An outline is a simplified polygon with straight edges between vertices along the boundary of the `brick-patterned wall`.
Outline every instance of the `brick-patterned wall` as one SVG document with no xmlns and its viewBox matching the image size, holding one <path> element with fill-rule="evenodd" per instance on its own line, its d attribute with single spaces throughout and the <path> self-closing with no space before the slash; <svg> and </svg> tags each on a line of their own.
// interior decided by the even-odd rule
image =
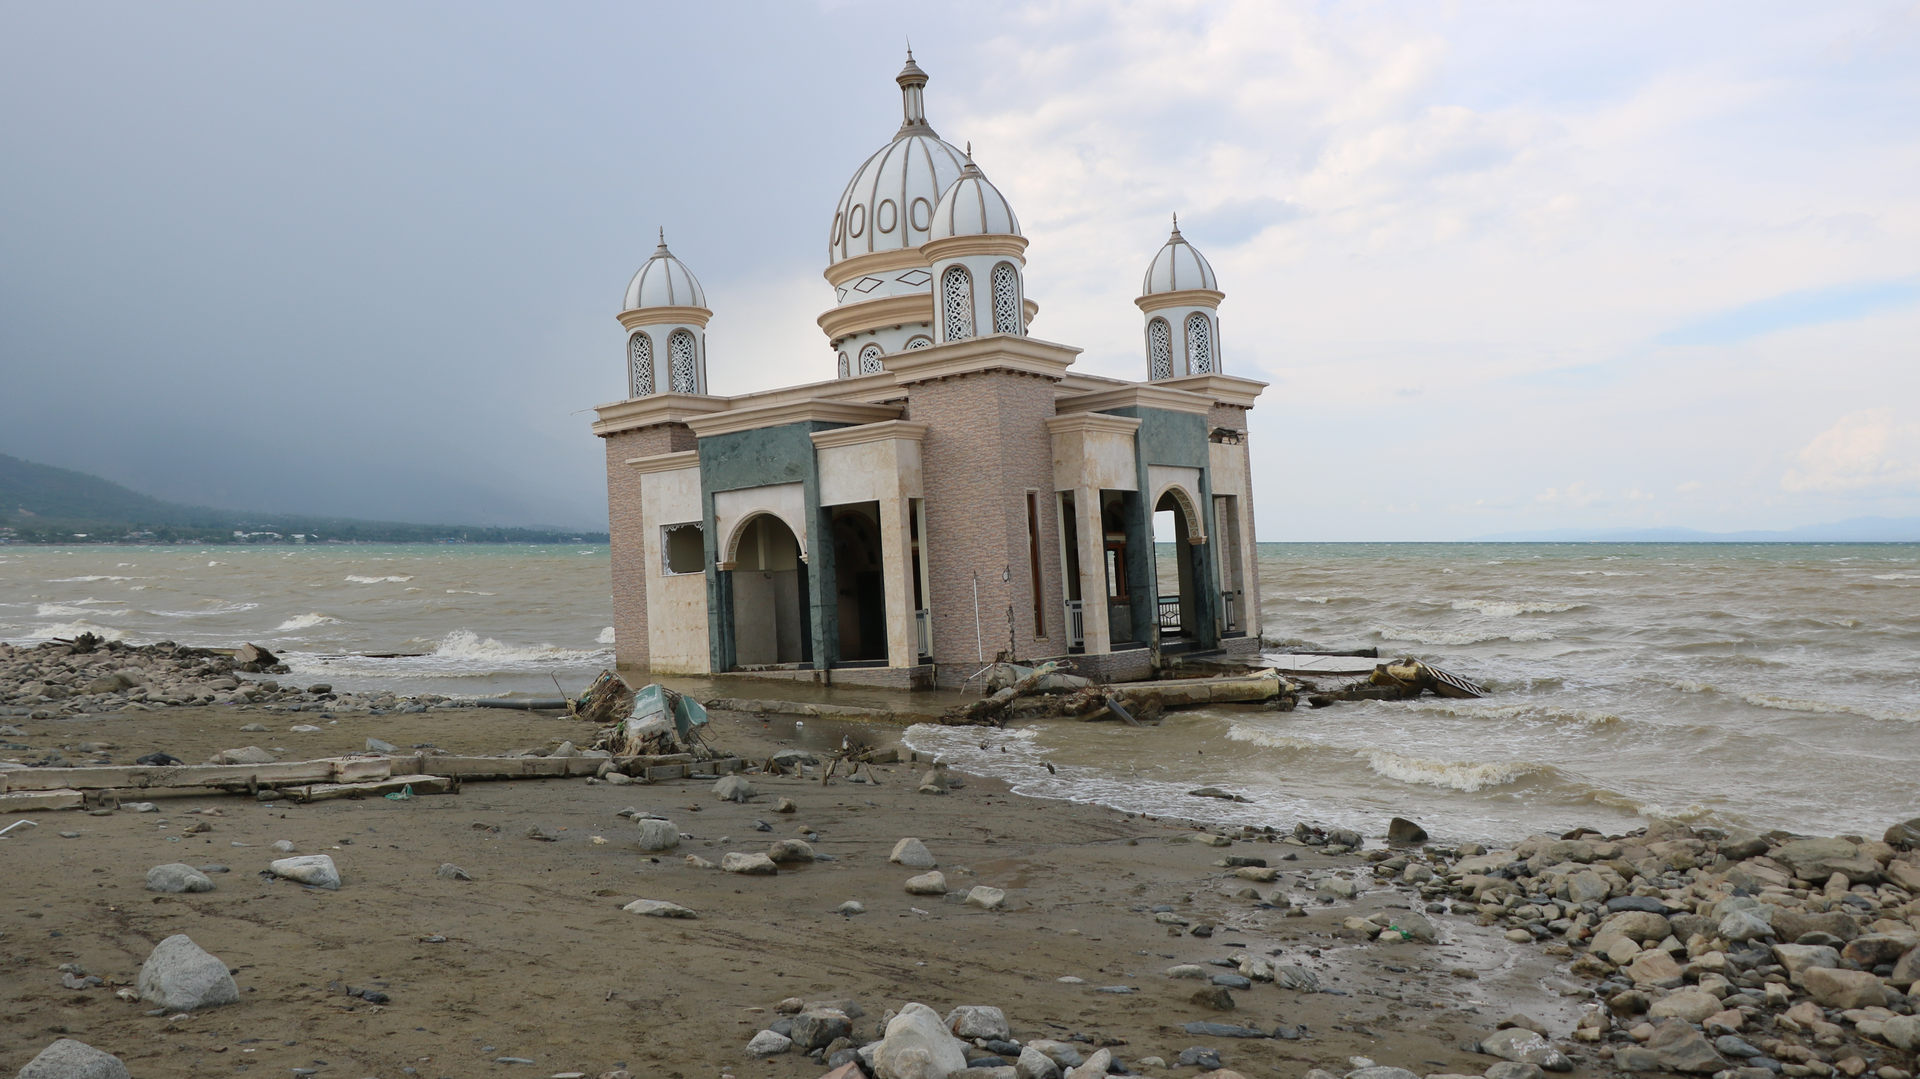
<svg viewBox="0 0 1920 1079">
<path fill-rule="evenodd" d="M 1250 634 L 1257 644 L 1264 632 L 1264 622 L 1260 615 L 1262 611 L 1255 527 L 1254 523 L 1253 476 L 1251 465 L 1248 408 L 1215 403 L 1210 409 L 1208 417 L 1209 431 L 1224 427 L 1241 432 L 1241 452 L 1248 481 L 1245 499 L 1245 527 L 1242 540 L 1255 555 L 1254 570 L 1245 584 L 1246 624 L 1258 631 Z"/>
<path fill-rule="evenodd" d="M 697 442 L 690 428 L 682 424 L 662 424 L 616 432 L 604 437 L 607 460 L 611 579 L 614 615 L 616 666 L 621 669 L 649 667 L 646 582 L 647 578 L 641 492 L 641 474 L 625 465 L 625 460 L 697 448 Z"/>
<path fill-rule="evenodd" d="M 973 575 L 978 572 L 980 645 L 988 661 L 1007 647 L 1007 607 L 1014 607 L 1014 651 L 1022 660 L 1066 651 L 1057 514 L 1055 502 L 1051 437 L 1044 423 L 1055 414 L 1053 381 L 1000 369 L 916 383 L 908 387 L 912 419 L 929 427 L 922 444 L 934 658 L 939 664 L 977 663 Z M 1026 503 L 1029 488 L 1037 490 L 1045 640 L 1035 638 Z"/>
</svg>

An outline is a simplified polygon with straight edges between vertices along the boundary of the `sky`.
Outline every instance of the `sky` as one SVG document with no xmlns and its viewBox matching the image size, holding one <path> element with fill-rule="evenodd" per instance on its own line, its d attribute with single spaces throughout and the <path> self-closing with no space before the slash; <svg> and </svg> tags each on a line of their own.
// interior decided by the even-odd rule
<svg viewBox="0 0 1920 1079">
<path fill-rule="evenodd" d="M 624 396 L 619 299 L 662 227 L 709 297 L 709 385 L 732 394 L 831 377 L 833 356 L 814 320 L 833 300 L 822 274 L 833 207 L 853 170 L 897 128 L 904 41 L 929 74 L 928 119 L 975 158 L 1015 207 L 1027 236 L 1033 335 L 1085 348 L 1078 366 L 1098 375 L 1144 378 L 1138 284 L 1173 215 L 1219 274 L 1224 370 L 1269 383 L 1250 422 L 1261 540 L 1446 540 L 1536 528 L 1774 529 L 1864 515 L 1920 516 L 1920 5 L 1911 2 L 1487 3 L 568 3 L 8 3 L 0 15 L 0 453 L 93 472 L 165 499 L 240 509 L 479 524 L 605 527 L 605 471 L 591 407 Z"/>
</svg>

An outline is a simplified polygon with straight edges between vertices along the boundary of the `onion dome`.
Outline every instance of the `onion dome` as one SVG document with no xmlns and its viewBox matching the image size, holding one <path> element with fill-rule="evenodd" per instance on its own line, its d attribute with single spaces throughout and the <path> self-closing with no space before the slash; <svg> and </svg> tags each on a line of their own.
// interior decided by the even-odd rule
<svg viewBox="0 0 1920 1079">
<path fill-rule="evenodd" d="M 930 239 L 938 239 L 960 235 L 1021 235 L 1017 220 L 1008 202 L 972 160 L 969 153 L 960 177 L 948 187 L 934 211 Z"/>
<path fill-rule="evenodd" d="M 830 231 L 829 264 L 878 251 L 916 248 L 929 239 L 935 209 L 943 192 L 960 176 L 966 163 L 961 151 L 940 139 L 925 119 L 923 90 L 928 78 L 909 56 L 905 67 L 897 77 L 903 96 L 903 123 L 893 140 L 866 160 L 850 180 L 836 208 Z"/>
<path fill-rule="evenodd" d="M 1217 279 L 1208 261 L 1180 233 L 1175 215 L 1171 236 L 1152 260 L 1143 281 L 1142 296 L 1195 289 L 1218 290 Z"/>
<path fill-rule="evenodd" d="M 626 291 L 623 310 L 634 310 L 659 307 L 706 307 L 703 290 L 688 268 L 670 252 L 664 240 L 662 228 L 659 245 L 655 252 L 633 277 Z"/>
</svg>

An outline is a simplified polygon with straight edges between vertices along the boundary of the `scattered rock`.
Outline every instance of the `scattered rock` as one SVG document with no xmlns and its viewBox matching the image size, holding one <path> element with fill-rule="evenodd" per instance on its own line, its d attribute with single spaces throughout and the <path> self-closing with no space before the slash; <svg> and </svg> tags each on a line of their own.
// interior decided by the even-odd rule
<svg viewBox="0 0 1920 1079">
<path fill-rule="evenodd" d="M 335 864 L 329 855 L 306 855 L 271 861 L 269 868 L 275 875 L 310 886 L 330 890 L 337 890 L 343 882 Z"/>
<path fill-rule="evenodd" d="M 792 1021 L 790 1036 L 794 1045 L 804 1052 L 825 1048 L 836 1040 L 849 1037 L 852 1029 L 850 1018 L 843 1011 L 828 1009 L 815 1010 L 811 1008 L 796 1015 Z"/>
<path fill-rule="evenodd" d="M 908 1003 L 886 1025 L 884 1035 L 874 1053 L 875 1079 L 948 1079 L 967 1067 L 962 1043 L 952 1036 L 938 1014 L 931 1008 L 921 1003 Z"/>
<path fill-rule="evenodd" d="M 914 869 L 935 869 L 938 864 L 928 849 L 920 839 L 911 837 L 899 839 L 889 856 L 890 862 Z"/>
<path fill-rule="evenodd" d="M 1822 1006 L 1841 1010 L 1881 1006 L 1886 1003 L 1886 992 L 1878 977 L 1868 971 L 1847 970 L 1824 967 L 1811 967 L 1802 972 L 1801 983 L 1811 997 Z"/>
<path fill-rule="evenodd" d="M 998 910 L 1004 908 L 1005 892 L 1001 889 L 982 885 L 976 886 L 969 891 L 965 900 L 966 904 L 984 910 Z"/>
<path fill-rule="evenodd" d="M 239 992 L 224 962 L 206 952 L 184 934 L 175 934 L 157 944 L 143 965 L 137 979 L 140 998 L 170 1011 L 184 1012 L 237 1002 Z"/>
<path fill-rule="evenodd" d="M 365 740 L 365 751 L 373 753 L 392 755 L 400 752 L 399 747 L 393 744 L 377 738 L 370 737 Z"/>
<path fill-rule="evenodd" d="M 689 919 L 697 917 L 694 911 L 686 907 L 667 901 L 641 899 L 633 901 L 622 908 L 625 912 L 639 915 L 668 918 Z"/>
<path fill-rule="evenodd" d="M 1683 1020 L 1671 1019 L 1658 1025 L 1646 1044 L 1660 1067 L 1673 1071 L 1699 1073 L 1716 1072 L 1726 1067 L 1726 1062 L 1702 1034 Z"/>
<path fill-rule="evenodd" d="M 1235 1002 L 1230 992 L 1225 986 L 1210 984 L 1195 991 L 1188 999 L 1193 1003 L 1202 1007 L 1223 1011 L 1235 1010 Z"/>
<path fill-rule="evenodd" d="M 168 893 L 196 893 L 213 891 L 215 887 L 213 882 L 199 870 L 192 866 L 180 863 L 171 863 L 151 868 L 146 875 L 145 886 L 148 891 Z"/>
<path fill-rule="evenodd" d="M 954 1008 L 945 1018 L 945 1024 L 954 1036 L 967 1040 L 979 1039 L 998 1040 L 1007 1040 L 1011 1038 L 1010 1028 L 1003 1011 L 997 1007 L 973 1005 L 964 1005 Z"/>
<path fill-rule="evenodd" d="M 130 1079 L 128 1070 L 117 1057 L 74 1039 L 62 1038 L 48 1045 L 17 1073 L 17 1079 Z"/>
<path fill-rule="evenodd" d="M 866 909 L 862 903 L 853 900 L 849 900 L 844 902 L 836 909 L 838 913 L 846 915 L 856 915 L 866 913 Z"/>
<path fill-rule="evenodd" d="M 757 790 L 744 777 L 737 775 L 729 775 L 720 779 L 712 789 L 712 793 L 724 800 L 740 803 L 744 803 L 757 796 Z"/>
<path fill-rule="evenodd" d="M 770 1030 L 762 1030 L 753 1036 L 745 1048 L 749 1056 L 757 1058 L 765 1058 L 787 1052 L 793 1044 L 790 1038 Z"/>
<path fill-rule="evenodd" d="M 1652 1003 L 1648 1011 L 1649 1018 L 1657 1019 L 1677 1018 L 1693 1024 L 1702 1023 L 1709 1017 L 1721 1011 L 1723 1006 L 1719 998 L 1709 991 L 1695 988 L 1674 992 Z"/>
<path fill-rule="evenodd" d="M 1399 817 L 1393 817 L 1389 824 L 1387 837 L 1390 844 L 1397 846 L 1409 846 L 1427 842 L 1428 835 L 1422 827 L 1412 821 Z"/>
<path fill-rule="evenodd" d="M 776 864 L 810 863 L 816 860 L 815 850 L 805 841 L 796 839 L 778 840 L 771 845 L 766 856 Z"/>
<path fill-rule="evenodd" d="M 910 877 L 905 883 L 905 889 L 909 894 L 920 895 L 944 895 L 949 890 L 944 875 L 937 871 Z"/>
<path fill-rule="evenodd" d="M 1052 1058 L 1035 1047 L 1033 1043 L 1027 1043 L 1021 1050 L 1015 1064 L 1017 1079 L 1061 1079 L 1062 1071 L 1061 1066 Z"/>
<path fill-rule="evenodd" d="M 1553 1071 L 1571 1071 L 1573 1066 L 1571 1060 L 1554 1047 L 1539 1033 L 1521 1026 L 1496 1031 L 1480 1041 L 1481 1052 L 1510 1061 L 1534 1065 Z"/>
<path fill-rule="evenodd" d="M 659 851 L 671 849 L 680 845 L 681 837 L 677 825 L 672 821 L 649 818 L 636 818 L 635 822 L 639 831 L 638 847 L 646 851 Z"/>
<path fill-rule="evenodd" d="M 279 759 L 272 753 L 256 745 L 242 748 L 223 750 L 213 755 L 207 763 L 215 765 L 224 765 L 273 764 Z"/>
<path fill-rule="evenodd" d="M 443 879 L 459 881 L 473 881 L 472 876 L 462 868 L 452 863 L 444 863 L 437 868 L 436 876 Z"/>
<path fill-rule="evenodd" d="M 749 875 L 777 875 L 778 868 L 775 862 L 764 853 L 746 853 L 730 852 L 723 855 L 719 867 L 726 872 Z"/>
</svg>

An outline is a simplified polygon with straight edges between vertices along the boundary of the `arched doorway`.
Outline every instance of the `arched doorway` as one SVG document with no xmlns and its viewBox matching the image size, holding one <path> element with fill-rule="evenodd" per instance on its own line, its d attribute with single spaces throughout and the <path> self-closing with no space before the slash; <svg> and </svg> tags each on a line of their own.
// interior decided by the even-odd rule
<svg viewBox="0 0 1920 1079">
<path fill-rule="evenodd" d="M 737 668 L 800 664 L 810 659 L 805 597 L 807 568 L 800 558 L 801 548 L 791 528 L 777 516 L 762 512 L 739 526 L 733 542 L 732 601 L 734 664 Z"/>
<path fill-rule="evenodd" d="M 1176 488 L 1169 488 L 1154 506 L 1154 533 L 1158 590 L 1156 619 L 1162 640 L 1176 639 L 1192 641 L 1198 624 L 1191 538 L 1197 534 L 1190 501 Z"/>
<path fill-rule="evenodd" d="M 888 649 L 881 539 L 877 517 L 878 503 L 871 503 L 837 512 L 833 519 L 834 571 L 836 582 L 840 660 L 848 661 L 886 661 Z"/>
</svg>

